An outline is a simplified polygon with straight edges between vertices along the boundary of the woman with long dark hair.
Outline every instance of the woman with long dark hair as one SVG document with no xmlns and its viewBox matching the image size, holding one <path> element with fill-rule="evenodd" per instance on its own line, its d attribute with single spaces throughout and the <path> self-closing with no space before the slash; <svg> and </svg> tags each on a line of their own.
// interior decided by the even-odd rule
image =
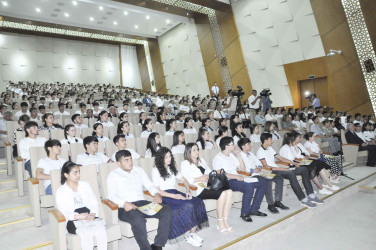
<svg viewBox="0 0 376 250">
<path fill-rule="evenodd" d="M 39 130 L 48 130 L 50 134 L 52 129 L 63 129 L 63 127 L 61 125 L 54 123 L 54 118 L 53 114 L 49 113 L 47 113 L 42 116 L 42 121 L 45 123 L 39 127 Z"/>
<path fill-rule="evenodd" d="M 240 140 L 242 138 L 246 138 L 246 136 L 244 132 L 243 131 L 243 127 L 242 123 L 239 122 L 234 124 L 231 130 L 233 139 L 234 139 L 234 144 L 237 145 L 238 140 Z"/>
<path fill-rule="evenodd" d="M 164 111 L 159 111 L 157 114 L 157 120 L 156 124 L 166 124 L 166 112 Z"/>
<path fill-rule="evenodd" d="M 82 143 L 83 141 L 81 138 L 77 137 L 76 136 L 76 129 L 74 125 L 73 124 L 69 124 L 65 126 L 64 131 L 64 135 L 65 139 L 63 139 L 59 142 L 62 144 Z"/>
<path fill-rule="evenodd" d="M 72 234 L 76 234 L 80 237 L 81 249 L 86 250 L 92 250 L 94 247 L 93 239 L 96 238 L 97 246 L 98 250 L 103 250 L 107 249 L 107 238 L 106 229 L 104 225 L 104 221 L 100 219 L 98 221 L 99 213 L 99 205 L 96 197 L 89 183 L 84 181 L 80 181 L 80 169 L 78 165 L 68 160 L 63 166 L 61 170 L 61 182 L 62 186 L 59 187 L 56 192 L 56 207 L 64 216 L 67 222 L 66 227 L 68 232 Z"/>
<path fill-rule="evenodd" d="M 208 131 L 212 131 L 214 130 L 210 127 L 211 125 L 211 120 L 208 118 L 206 118 L 202 120 L 202 127 L 206 129 Z"/>
<path fill-rule="evenodd" d="M 155 132 L 151 132 L 149 136 L 147 142 L 147 147 L 145 155 L 145 158 L 155 157 L 156 154 L 159 148 L 161 147 L 160 138 L 159 134 Z"/>
<path fill-rule="evenodd" d="M 184 132 L 182 131 L 175 131 L 174 135 L 173 136 L 173 145 L 172 143 L 171 151 L 173 154 L 184 153 L 185 149 L 185 139 Z"/>
<path fill-rule="evenodd" d="M 250 132 L 251 134 L 249 139 L 254 143 L 255 142 L 261 142 L 260 136 L 261 138 L 259 126 L 256 124 L 251 124 L 250 128 Z"/>
<path fill-rule="evenodd" d="M 197 139 L 196 143 L 198 146 L 200 150 L 211 149 L 216 147 L 215 143 L 212 138 L 211 138 L 209 133 L 207 129 L 203 128 L 200 128 L 199 131 L 198 135 L 198 139 Z"/>
<path fill-rule="evenodd" d="M 218 147 L 219 147 L 220 140 L 224 137 L 228 136 L 228 133 L 229 131 L 227 126 L 220 126 L 218 129 L 218 135 L 215 136 L 215 142 Z"/>
<path fill-rule="evenodd" d="M 147 119 L 147 116 L 145 112 L 141 112 L 139 115 L 139 123 L 137 124 L 141 125 L 145 125 L 144 124 Z"/>
<path fill-rule="evenodd" d="M 200 111 L 198 110 L 194 110 L 192 114 L 192 118 L 194 122 L 201 122 Z"/>
<path fill-rule="evenodd" d="M 98 118 L 98 119 L 97 123 L 101 123 L 103 126 L 110 127 L 115 125 L 110 121 L 109 120 L 108 112 L 104 110 L 103 110 L 99 113 Z"/>
<path fill-rule="evenodd" d="M 154 123 L 153 120 L 148 118 L 148 120 L 147 118 L 142 126 L 142 130 L 143 130 L 140 136 L 144 138 L 149 137 L 149 136 L 153 131 L 154 127 Z"/>
<path fill-rule="evenodd" d="M 102 141 L 103 143 L 108 140 L 110 139 L 106 136 L 104 136 L 104 128 L 102 124 L 100 123 L 95 123 L 93 126 L 93 131 L 92 136 L 93 136 L 99 140 L 97 141 Z"/>
<path fill-rule="evenodd" d="M 131 130 L 130 123 L 127 121 L 123 121 L 119 123 L 117 129 L 117 134 L 123 134 L 127 140 L 129 138 L 134 138 L 134 135 L 130 133 L 130 128 Z"/>
<path fill-rule="evenodd" d="M 193 197 L 190 192 L 190 186 L 188 182 L 176 168 L 174 158 L 170 150 L 165 147 L 161 147 L 157 152 L 155 159 L 155 166 L 152 171 L 152 178 L 154 186 L 156 186 L 162 196 L 162 203 L 168 205 L 172 208 L 172 221 L 169 234 L 169 240 L 173 239 L 178 240 L 183 235 L 187 242 L 193 246 L 198 247 L 202 246 L 203 239 L 196 234 L 196 230 L 209 226 L 208 219 L 203 201 L 201 199 Z M 176 190 L 176 178 L 183 183 L 186 189 L 185 194 Z"/>
<path fill-rule="evenodd" d="M 177 123 L 175 119 L 172 118 L 172 119 L 167 120 L 166 125 L 166 131 L 165 135 L 172 135 L 170 136 L 174 135 L 175 132 L 177 127 Z"/>
<path fill-rule="evenodd" d="M 193 134 L 193 133 L 197 134 L 197 130 L 193 127 L 193 119 L 190 117 L 186 117 L 184 123 L 184 127 L 183 132 L 186 134 Z"/>
</svg>

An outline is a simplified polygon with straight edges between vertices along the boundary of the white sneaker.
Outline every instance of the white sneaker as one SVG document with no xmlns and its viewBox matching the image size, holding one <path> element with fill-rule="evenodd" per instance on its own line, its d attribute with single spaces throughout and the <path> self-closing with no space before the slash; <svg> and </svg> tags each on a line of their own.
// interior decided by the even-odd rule
<svg viewBox="0 0 376 250">
<path fill-rule="evenodd" d="M 336 191 L 340 189 L 341 188 L 335 185 L 332 185 L 331 187 L 328 185 L 323 184 L 322 186 L 327 189 L 332 189 L 330 190 Z"/>
<path fill-rule="evenodd" d="M 322 194 L 327 195 L 332 194 L 334 193 L 330 191 L 325 188 L 321 189 L 323 190 L 319 190 L 319 193 Z"/>
<path fill-rule="evenodd" d="M 336 184 L 340 182 L 340 178 L 338 177 L 335 179 L 334 179 L 330 176 L 329 175 L 329 179 L 331 183 L 336 183 Z"/>
<path fill-rule="evenodd" d="M 184 236 L 187 242 L 188 243 L 195 247 L 200 247 L 202 246 L 201 243 L 194 239 L 191 235 L 192 234 L 189 234 Z"/>
<path fill-rule="evenodd" d="M 202 238 L 195 233 L 190 233 L 191 237 L 195 239 L 197 241 L 201 243 L 204 241 Z"/>
</svg>

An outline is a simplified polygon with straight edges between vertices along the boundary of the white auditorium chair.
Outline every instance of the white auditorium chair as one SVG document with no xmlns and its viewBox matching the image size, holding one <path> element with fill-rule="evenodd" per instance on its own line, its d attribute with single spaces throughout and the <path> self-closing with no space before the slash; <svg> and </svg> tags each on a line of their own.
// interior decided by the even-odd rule
<svg viewBox="0 0 376 250">
<path fill-rule="evenodd" d="M 345 135 L 345 131 L 343 130 L 341 130 L 342 150 L 344 157 L 344 161 L 346 162 L 350 162 L 356 166 L 357 166 L 357 159 L 360 158 L 367 158 L 368 156 L 368 152 L 367 150 L 361 151 L 359 151 L 359 145 L 357 144 L 353 144 L 347 143 L 347 141 Z"/>
<path fill-rule="evenodd" d="M 76 162 L 77 160 L 77 155 L 82 154 L 80 153 L 85 153 L 86 151 L 83 145 L 83 143 L 72 143 L 74 144 L 70 144 L 70 157 L 72 162 Z"/>
<path fill-rule="evenodd" d="M 98 201 L 99 209 L 98 217 L 103 218 L 106 223 L 106 230 L 108 242 L 108 249 L 117 250 L 118 248 L 118 242 L 121 238 L 121 233 L 119 224 L 115 223 L 111 217 L 105 211 L 108 209 L 117 216 L 117 205 L 105 200 L 101 201 L 100 197 L 96 167 L 95 165 L 89 165 L 80 168 L 80 180 L 85 181 L 89 183 Z M 57 209 L 54 209 L 49 211 L 49 215 L 50 229 L 52 232 L 53 249 L 57 250 L 76 249 L 81 249 L 80 238 L 77 234 L 70 234 L 66 232 L 66 219 L 62 213 Z M 61 171 L 57 170 L 51 171 L 51 182 L 53 194 L 53 200 L 55 201 L 56 190 L 61 186 L 60 180 L 61 178 Z M 96 244 L 95 240 L 93 244 Z"/>
<path fill-rule="evenodd" d="M 145 156 L 147 143 L 148 138 L 144 137 L 140 137 L 136 138 L 136 149 L 138 150 L 136 150 L 141 156 Z"/>
</svg>

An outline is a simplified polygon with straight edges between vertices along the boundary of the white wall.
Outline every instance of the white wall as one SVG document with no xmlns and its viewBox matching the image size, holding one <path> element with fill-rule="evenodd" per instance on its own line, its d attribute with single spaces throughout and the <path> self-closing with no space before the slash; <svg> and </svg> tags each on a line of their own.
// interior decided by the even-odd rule
<svg viewBox="0 0 376 250">
<path fill-rule="evenodd" d="M 118 86 L 120 82 L 119 53 L 119 46 L 69 40 L 26 35 L 10 33 L 2 33 L 0 36 L 0 55 L 1 59 L 0 68 L 0 81 L 4 83 L 10 80 L 15 82 L 28 80 L 33 81 L 50 83 L 58 81 L 62 82 L 85 83 L 95 84 L 96 83 L 111 83 Z"/>
<path fill-rule="evenodd" d="M 285 64 L 301 61 L 324 56 L 325 54 L 310 2 L 309 0 L 239 0 L 230 2 L 233 10 L 245 61 L 247 65 L 249 74 L 253 87 L 259 91 L 265 88 L 270 88 L 273 94 L 272 98 L 274 106 L 289 106 L 293 105 L 291 95 L 283 66 Z"/>
<path fill-rule="evenodd" d="M 188 24 L 181 24 L 158 38 L 161 55 L 166 82 L 166 86 L 169 94 L 188 95 L 196 95 L 198 94 L 205 95 L 209 94 L 209 88 L 198 38 L 195 24 L 192 22 Z"/>
<path fill-rule="evenodd" d="M 125 45 L 121 45 L 121 50 L 122 70 L 122 74 L 123 86 L 135 88 L 142 89 L 142 84 L 139 67 L 138 62 L 136 47 L 134 46 Z"/>
</svg>

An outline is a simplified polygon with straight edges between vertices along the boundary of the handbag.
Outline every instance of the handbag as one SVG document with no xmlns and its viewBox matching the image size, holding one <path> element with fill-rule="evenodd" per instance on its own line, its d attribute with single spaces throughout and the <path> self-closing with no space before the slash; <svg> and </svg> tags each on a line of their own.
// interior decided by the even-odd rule
<svg viewBox="0 0 376 250">
<path fill-rule="evenodd" d="M 219 173 L 215 170 L 211 171 L 209 175 L 208 182 L 207 186 L 211 188 L 213 190 L 218 190 L 229 189 L 228 179 L 227 178 L 226 173 L 224 169 L 221 169 Z"/>
</svg>

